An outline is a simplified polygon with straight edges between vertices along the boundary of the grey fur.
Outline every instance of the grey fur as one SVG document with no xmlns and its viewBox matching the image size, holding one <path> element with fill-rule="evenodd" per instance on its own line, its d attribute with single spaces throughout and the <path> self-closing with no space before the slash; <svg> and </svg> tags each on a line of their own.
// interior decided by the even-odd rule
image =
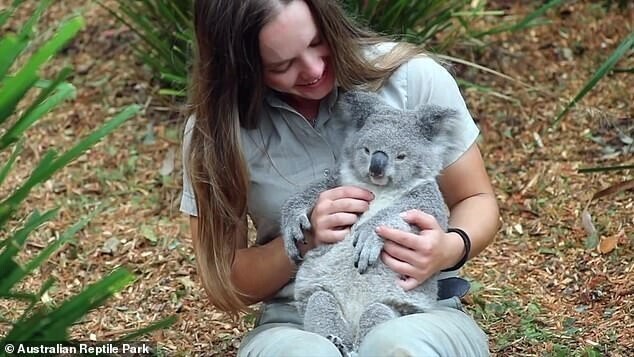
<svg viewBox="0 0 634 357">
<path fill-rule="evenodd" d="M 443 229 L 447 228 L 448 213 L 436 179 L 442 168 L 444 155 L 453 141 L 451 137 L 457 128 L 457 113 L 453 110 L 432 105 L 425 105 L 414 111 L 402 111 L 384 104 L 377 95 L 365 92 L 348 92 L 340 98 L 338 109 L 353 122 L 341 153 L 337 170 L 328 177 L 287 200 L 282 209 L 281 225 L 286 251 L 290 258 L 301 264 L 295 278 L 295 297 L 299 313 L 304 317 L 304 329 L 326 336 L 341 349 L 344 355 L 353 354 L 367 332 L 380 322 L 403 315 L 420 312 L 433 308 L 436 303 L 438 290 L 436 275 L 416 288 L 407 292 L 397 285 L 398 276 L 378 259 L 384 242 L 374 231 L 380 225 L 416 232 L 417 228 L 406 223 L 398 214 L 411 209 L 418 209 L 434 216 Z M 304 240 L 304 232 L 311 229 L 309 215 L 320 193 L 341 185 L 351 185 L 366 188 L 376 195 L 367 212 L 362 215 L 344 240 L 336 244 L 320 246 L 310 251 L 301 259 L 296 245 Z"/>
</svg>

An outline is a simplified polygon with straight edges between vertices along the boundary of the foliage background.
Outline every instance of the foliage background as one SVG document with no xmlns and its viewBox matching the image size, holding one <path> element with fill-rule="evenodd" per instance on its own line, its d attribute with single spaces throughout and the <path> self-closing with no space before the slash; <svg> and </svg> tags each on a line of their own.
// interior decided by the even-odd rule
<svg viewBox="0 0 634 357">
<path fill-rule="evenodd" d="M 453 68 L 459 77 L 486 88 L 483 92 L 472 86 L 463 86 L 467 102 L 482 131 L 481 147 L 502 208 L 503 223 L 496 242 L 466 267 L 465 274 L 474 281 L 475 290 L 465 304 L 489 335 L 493 355 L 601 355 L 626 356 L 634 347 L 632 213 L 634 202 L 631 187 L 591 201 L 595 192 L 632 178 L 632 170 L 585 174 L 576 171 L 581 167 L 631 164 L 632 108 L 633 76 L 618 71 L 607 76 L 555 130 L 549 128 L 556 115 L 632 30 L 634 9 L 605 8 L 601 1 L 569 1 L 546 14 L 552 23 L 523 32 L 491 35 L 490 45 L 477 48 L 455 47 L 452 53 L 523 80 L 533 89 L 459 65 Z M 250 315 L 236 324 L 210 307 L 197 281 L 186 218 L 178 212 L 180 189 L 179 138 L 182 120 L 176 110 L 181 105 L 157 94 L 161 88 L 132 51 L 131 44 L 138 43 L 134 33 L 114 20 L 102 7 L 79 0 L 58 0 L 44 18 L 47 28 L 81 8 L 88 26 L 53 64 L 73 64 L 77 72 L 70 81 L 83 89 L 75 99 L 34 127 L 26 151 L 28 156 L 17 163 L 19 169 L 28 173 L 39 153 L 49 146 L 65 147 L 98 126 L 119 108 L 135 102 L 143 105 L 143 113 L 47 183 L 30 197 L 24 210 L 37 206 L 43 210 L 64 203 L 59 222 L 48 223 L 23 252 L 25 258 L 40 251 L 49 238 L 100 204 L 110 207 L 80 233 L 81 244 L 66 247 L 23 284 L 36 287 L 47 276 L 54 276 L 61 282 L 48 298 L 61 302 L 117 265 L 127 265 L 142 278 L 72 328 L 72 338 L 110 340 L 161 316 L 177 315 L 179 319 L 172 329 L 153 333 L 151 339 L 175 354 L 232 355 L 254 318 Z M 529 13 L 538 2 L 495 1 L 489 3 L 518 17 Z M 585 209 L 597 230 L 598 248 L 593 248 L 581 218 Z M 617 63 L 619 68 L 633 68 L 631 54 Z M 0 315 L 10 316 L 17 306 L 0 306 Z M 483 27 L 500 19 L 492 16 L 481 19 Z M 18 15 L 26 17 L 33 5 L 27 5 Z M 114 7 L 116 1 L 104 1 Z"/>
</svg>

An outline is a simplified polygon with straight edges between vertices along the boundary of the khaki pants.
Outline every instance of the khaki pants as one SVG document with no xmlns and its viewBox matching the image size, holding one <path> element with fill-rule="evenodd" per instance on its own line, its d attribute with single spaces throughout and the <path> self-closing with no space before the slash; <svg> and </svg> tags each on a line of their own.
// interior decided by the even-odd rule
<svg viewBox="0 0 634 357">
<path fill-rule="evenodd" d="M 377 326 L 367 334 L 358 351 L 358 357 L 417 356 L 446 356 L 450 357 L 465 356 L 489 356 L 488 339 L 472 318 L 464 312 L 459 299 L 455 297 L 439 301 L 440 308 L 428 312 L 409 315 L 387 321 Z M 238 357 L 302 357 L 341 356 L 336 347 L 324 337 L 302 330 L 302 323 L 295 309 L 288 303 L 273 303 L 265 306 L 256 328 L 245 337 L 238 352 Z"/>
</svg>

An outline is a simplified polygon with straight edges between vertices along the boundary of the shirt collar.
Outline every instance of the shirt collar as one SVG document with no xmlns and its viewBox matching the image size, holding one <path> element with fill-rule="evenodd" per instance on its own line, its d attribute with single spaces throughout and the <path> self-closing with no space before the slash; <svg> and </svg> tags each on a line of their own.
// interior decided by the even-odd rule
<svg viewBox="0 0 634 357">
<path fill-rule="evenodd" d="M 264 99 L 271 107 L 275 107 L 293 111 L 295 110 L 287 103 L 281 99 L 278 92 L 267 87 L 264 94 Z M 322 108 L 325 100 L 327 110 L 331 113 L 333 108 L 336 104 L 339 92 L 339 87 L 335 86 L 334 90 L 325 98 L 321 102 L 320 109 Z"/>
</svg>

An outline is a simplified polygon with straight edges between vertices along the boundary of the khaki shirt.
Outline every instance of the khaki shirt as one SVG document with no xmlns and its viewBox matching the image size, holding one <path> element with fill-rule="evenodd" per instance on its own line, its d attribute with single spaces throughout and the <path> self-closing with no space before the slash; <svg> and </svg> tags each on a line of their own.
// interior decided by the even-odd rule
<svg viewBox="0 0 634 357">
<path fill-rule="evenodd" d="M 250 187 L 248 199 L 248 212 L 257 229 L 257 242 L 262 245 L 280 234 L 279 223 L 281 205 L 287 198 L 315 180 L 322 178 L 335 168 L 339 149 L 342 145 L 346 118 L 338 116 L 334 110 L 337 94 L 336 90 L 321 104 L 314 128 L 309 124 L 297 111 L 273 94 L 267 95 L 260 118 L 259 127 L 251 130 L 241 129 L 241 143 L 250 173 Z M 466 107 L 455 80 L 446 69 L 429 57 L 411 59 L 394 73 L 378 93 L 389 104 L 400 109 L 414 109 L 422 104 L 434 104 L 452 108 L 458 111 L 462 122 L 460 141 L 456 146 L 459 150 L 449 153 L 443 162 L 445 167 L 457 160 L 475 141 L 479 132 Z M 191 184 L 185 174 L 183 180 L 183 191 L 180 208 L 182 212 L 194 216 L 198 215 Z M 185 128 L 183 150 L 184 155 L 190 138 L 194 119 L 190 118 Z"/>
</svg>

